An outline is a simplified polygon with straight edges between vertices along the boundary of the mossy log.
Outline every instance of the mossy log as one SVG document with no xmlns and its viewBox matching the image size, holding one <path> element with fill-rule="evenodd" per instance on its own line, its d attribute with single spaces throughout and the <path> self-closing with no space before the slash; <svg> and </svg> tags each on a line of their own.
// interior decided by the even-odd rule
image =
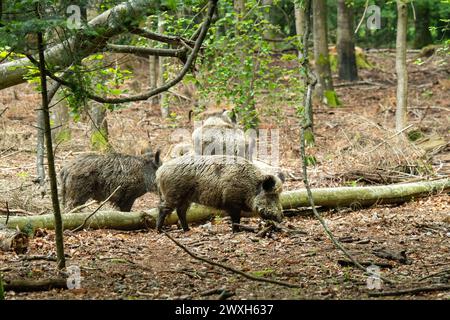
<svg viewBox="0 0 450 320">
<path fill-rule="evenodd" d="M 389 185 L 383 186 L 325 188 L 312 189 L 315 206 L 332 207 L 352 207 L 357 208 L 380 204 L 398 204 L 439 192 L 445 192 L 450 190 L 450 179 L 444 179 L 435 181 Z M 86 222 L 86 228 L 100 229 L 104 228 L 124 230 L 133 230 L 147 228 L 155 228 L 158 212 L 157 208 L 142 212 L 99 211 Z M 13 216 L 9 218 L 8 227 L 22 230 L 42 228 L 52 229 L 54 224 L 53 214 L 34 216 Z M 306 190 L 284 191 L 281 196 L 282 205 L 285 210 L 309 206 Z M 199 205 L 193 204 L 188 211 L 187 216 L 188 222 L 197 222 L 206 220 L 212 217 L 226 215 L 223 211 Z M 81 225 L 91 212 L 63 214 L 64 229 L 73 229 Z M 177 223 L 178 219 L 174 212 L 165 220 L 168 225 Z M 4 223 L 5 218 L 0 216 L 0 223 Z M 247 213 L 243 215 L 251 217 L 252 213 Z"/>
</svg>

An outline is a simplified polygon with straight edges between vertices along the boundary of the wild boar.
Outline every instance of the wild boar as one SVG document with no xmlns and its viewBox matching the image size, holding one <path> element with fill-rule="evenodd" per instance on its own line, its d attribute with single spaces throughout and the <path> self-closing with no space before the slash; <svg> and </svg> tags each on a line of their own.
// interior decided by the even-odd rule
<svg viewBox="0 0 450 320">
<path fill-rule="evenodd" d="M 186 212 L 192 202 L 224 210 L 230 215 L 233 224 L 233 232 L 240 230 L 234 223 L 240 223 L 241 211 L 250 211 L 258 213 L 262 218 L 278 221 L 282 220 L 283 214 L 279 196 L 282 190 L 282 182 L 277 176 L 264 174 L 255 166 L 244 158 L 234 156 L 218 155 L 210 156 L 189 155 L 169 160 L 156 171 L 156 182 L 161 201 L 159 207 L 159 214 L 157 224 L 157 228 L 160 232 L 165 219 L 175 208 L 182 227 L 185 231 L 189 230 L 186 218 Z"/>
<path fill-rule="evenodd" d="M 148 192 L 156 191 L 155 178 L 156 171 L 161 164 L 159 150 L 155 154 L 148 152 L 141 156 L 135 156 L 116 153 L 111 153 L 103 155 L 95 154 L 88 154 L 80 156 L 68 164 L 61 170 L 60 174 L 62 197 L 63 204 L 67 210 L 83 204 L 90 198 L 98 201 L 102 201 L 112 194 L 115 189 L 120 186 L 116 193 L 108 200 L 121 211 L 129 212 L 137 198 Z"/>
<path fill-rule="evenodd" d="M 244 131 L 238 128 L 233 117 L 233 113 L 229 111 L 224 111 L 221 113 L 214 114 L 203 122 L 202 126 L 195 129 L 192 135 L 192 139 L 194 144 L 194 150 L 197 155 L 237 155 L 245 158 L 245 156 L 247 145 Z"/>
</svg>

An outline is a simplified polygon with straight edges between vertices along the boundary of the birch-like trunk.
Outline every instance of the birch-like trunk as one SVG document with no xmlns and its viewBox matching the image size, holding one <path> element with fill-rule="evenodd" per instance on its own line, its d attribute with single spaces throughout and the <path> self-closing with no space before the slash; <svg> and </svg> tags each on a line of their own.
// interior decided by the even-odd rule
<svg viewBox="0 0 450 320">
<path fill-rule="evenodd" d="M 159 95 L 159 99 L 161 114 L 162 118 L 168 118 L 170 112 L 167 99 L 167 94 L 164 92 Z M 158 65 L 159 63 L 158 78 L 158 87 L 164 85 L 165 81 L 165 71 L 164 57 L 160 56 L 157 57 L 158 61 L 159 59 Z M 164 17 L 161 13 L 158 18 L 158 32 L 163 35 L 165 28 L 165 21 Z"/>
<path fill-rule="evenodd" d="M 149 86 L 152 90 L 153 89 L 157 87 L 158 80 L 159 64 L 159 60 L 157 56 L 149 56 Z M 150 101 L 152 105 L 157 105 L 159 102 L 159 95 L 156 95 L 152 97 L 151 96 Z M 147 25 L 149 30 L 153 30 L 153 17 L 149 17 Z M 151 40 L 149 40 L 149 47 L 154 47 L 155 45 L 155 41 Z"/>
<path fill-rule="evenodd" d="M 396 49 L 396 63 L 397 85 L 397 97 L 396 120 L 396 130 L 399 132 L 407 125 L 407 106 L 408 76 L 406 62 L 407 19 L 407 2 L 402 0 L 397 0 L 397 7 L 398 15 L 397 26 Z"/>
</svg>

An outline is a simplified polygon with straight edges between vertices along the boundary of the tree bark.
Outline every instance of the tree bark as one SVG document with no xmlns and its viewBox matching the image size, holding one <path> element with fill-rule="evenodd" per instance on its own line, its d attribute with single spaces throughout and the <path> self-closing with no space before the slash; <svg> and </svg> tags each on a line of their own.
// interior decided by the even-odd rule
<svg viewBox="0 0 450 320">
<path fill-rule="evenodd" d="M 327 9 L 325 0 L 315 0 L 312 2 L 313 14 L 313 23 L 314 45 L 314 51 L 315 67 L 319 84 L 316 87 L 316 93 L 318 97 L 326 103 L 331 105 L 335 105 L 336 96 L 333 87 L 328 48 L 327 25 Z"/>
<path fill-rule="evenodd" d="M 450 178 L 435 181 L 368 187 L 348 187 L 311 189 L 316 206 L 333 207 L 356 207 L 370 206 L 376 204 L 398 204 L 439 192 L 445 192 L 450 190 Z M 132 230 L 155 227 L 159 209 L 155 208 L 145 212 L 134 212 L 100 211 L 89 219 L 85 226 L 95 229 L 101 229 L 106 228 L 122 230 Z M 22 229 L 28 227 L 54 229 L 54 216 L 50 214 L 34 216 L 14 216 L 9 218 L 8 227 Z M 281 203 L 284 210 L 310 206 L 306 190 L 293 190 L 281 193 Z M 187 212 L 187 218 L 189 223 L 203 221 L 217 215 L 227 215 L 223 211 L 199 205 L 193 204 Z M 74 229 L 82 224 L 90 212 L 63 214 L 64 229 Z M 179 222 L 175 212 L 166 218 L 167 226 Z M 255 213 L 244 213 L 243 216 L 251 216 Z M 0 223 L 4 223 L 5 218 L 0 216 Z"/>
<path fill-rule="evenodd" d="M 14 229 L 8 229 L 3 226 L 0 229 L 0 250 L 7 251 L 13 251 L 19 254 L 24 254 L 28 249 L 29 241 L 28 234 L 18 231 Z"/>
<path fill-rule="evenodd" d="M 307 126 L 305 130 L 305 142 L 310 145 L 313 145 L 315 141 L 314 134 L 314 120 L 313 115 L 312 94 L 315 85 L 309 64 L 309 39 L 311 31 L 310 14 L 311 16 L 311 0 L 302 1 L 304 6 L 294 10 L 302 11 L 299 13 L 302 24 L 298 26 L 298 19 L 296 18 L 297 35 L 301 38 L 302 44 L 302 50 L 299 51 L 299 58 L 301 62 L 301 66 L 304 71 L 302 73 L 302 77 L 305 89 L 302 98 L 304 110 L 305 123 L 307 123 Z"/>
<path fill-rule="evenodd" d="M 155 89 L 157 86 L 158 77 L 159 65 L 158 66 L 159 61 L 158 56 L 152 55 L 150 56 L 149 57 L 149 85 L 150 89 Z M 160 96 L 156 95 L 149 99 L 152 105 L 157 105 L 159 102 L 159 97 Z M 151 31 L 153 28 L 153 17 L 149 17 L 148 20 L 148 27 Z M 149 46 L 152 47 L 154 46 L 154 40 L 149 39 Z"/>
<path fill-rule="evenodd" d="M 37 110 L 37 131 L 36 154 L 36 163 L 37 177 L 39 184 L 40 192 L 41 196 L 44 196 L 46 192 L 45 169 L 44 161 L 45 155 L 45 145 L 44 122 L 44 113 L 41 106 L 41 108 Z"/>
<path fill-rule="evenodd" d="M 304 33 L 305 13 L 305 9 L 299 3 L 295 2 L 295 10 L 294 8 L 295 14 L 295 22 L 296 32 L 297 36 L 301 38 L 302 37 Z M 299 51 L 299 55 L 300 57 L 300 53 Z"/>
<path fill-rule="evenodd" d="M 419 49 L 428 45 L 432 43 L 432 36 L 429 28 L 430 26 L 430 17 L 431 13 L 429 1 L 427 0 L 423 0 L 421 1 L 415 1 L 414 4 L 416 15 L 416 19 L 414 23 L 415 27 L 414 44 L 414 48 Z"/>
<path fill-rule="evenodd" d="M 162 118 L 168 118 L 169 114 L 169 109 L 167 99 L 167 95 L 164 91 L 159 95 L 159 99 L 161 114 Z M 159 87 L 164 85 L 165 81 L 165 71 L 164 59 L 161 55 L 156 58 L 159 60 L 158 63 L 159 68 L 158 73 L 158 79 L 157 84 Z M 165 28 L 165 20 L 163 14 L 161 13 L 158 18 L 158 32 L 163 35 Z"/>
<path fill-rule="evenodd" d="M 103 151 L 108 150 L 110 146 L 108 142 L 108 125 L 106 117 L 107 111 L 106 107 L 102 104 L 95 102 L 91 102 L 90 105 L 92 121 L 91 124 L 91 149 L 98 151 Z"/>
<path fill-rule="evenodd" d="M 399 132 L 407 125 L 407 106 L 408 76 L 406 62 L 407 21 L 407 3 L 403 0 L 397 0 L 397 9 L 398 13 L 396 47 L 396 63 L 397 85 L 397 96 L 396 119 L 396 130 Z"/>
<path fill-rule="evenodd" d="M 39 68 L 41 88 L 42 106 L 44 117 L 44 130 L 47 154 L 48 172 L 50 183 L 52 203 L 54 212 L 55 226 L 55 236 L 57 256 L 57 264 L 59 269 L 65 268 L 65 262 L 63 238 L 63 231 L 61 215 L 58 196 L 56 172 L 55 167 L 52 141 L 50 119 L 49 101 L 47 89 L 46 70 L 46 65 L 44 53 L 44 44 L 42 32 L 38 32 L 37 35 L 38 41 L 39 63 Z M 39 4 L 36 4 L 36 12 L 39 17 Z"/>
<path fill-rule="evenodd" d="M 157 10 L 159 1 L 154 2 L 146 0 L 130 0 L 127 2 L 122 3 L 92 19 L 88 24 L 91 28 L 95 28 L 99 33 L 93 38 L 91 34 L 87 35 L 75 36 L 68 40 L 62 43 L 49 48 L 45 52 L 45 57 L 47 64 L 60 66 L 62 68 L 70 65 L 73 61 L 73 55 L 67 53 L 68 48 L 72 53 L 76 53 L 80 59 L 101 50 L 110 38 L 122 32 L 124 28 L 136 19 L 144 14 L 149 15 Z M 33 64 L 26 58 L 22 58 L 11 62 L 0 64 L 0 90 L 12 86 L 26 82 L 25 76 L 28 72 L 28 68 Z"/>
<path fill-rule="evenodd" d="M 358 79 L 354 42 L 353 35 L 353 14 L 352 9 L 346 3 L 347 0 L 338 0 L 337 25 L 338 23 L 337 36 L 337 48 L 338 52 L 339 74 L 339 79 L 350 81 L 354 81 Z"/>
</svg>

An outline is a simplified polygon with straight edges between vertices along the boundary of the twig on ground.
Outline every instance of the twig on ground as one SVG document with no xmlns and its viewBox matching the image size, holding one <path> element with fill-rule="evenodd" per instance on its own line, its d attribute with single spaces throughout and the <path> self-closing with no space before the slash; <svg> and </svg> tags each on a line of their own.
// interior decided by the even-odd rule
<svg viewBox="0 0 450 320">
<path fill-rule="evenodd" d="M 194 258 L 212 265 L 220 267 L 224 269 L 240 275 L 248 279 L 255 281 L 264 282 L 283 286 L 293 288 L 301 288 L 302 286 L 298 284 L 294 284 L 282 281 L 274 280 L 269 279 L 255 276 L 252 275 L 221 263 L 215 262 L 203 257 L 197 255 L 193 253 L 183 245 L 179 242 L 170 236 L 167 232 L 163 231 L 164 234 L 179 247 L 183 250 L 189 255 Z"/>
<path fill-rule="evenodd" d="M 246 225 L 235 223 L 233 223 L 233 226 L 235 226 L 239 227 L 240 230 L 255 233 L 257 232 L 257 228 Z"/>
<path fill-rule="evenodd" d="M 417 281 L 423 281 L 423 280 L 438 276 L 441 276 L 445 274 L 449 274 L 450 276 L 450 269 L 445 269 L 443 270 L 442 270 L 438 272 L 433 273 L 424 277 L 421 278 Z"/>
<path fill-rule="evenodd" d="M 89 219 L 105 204 L 109 201 L 109 200 L 121 187 L 122 186 L 118 186 L 108 197 L 108 198 L 103 201 L 90 215 L 86 217 L 82 224 L 76 228 L 70 231 L 75 232 L 81 230 L 86 224 L 88 220 Z"/>
<path fill-rule="evenodd" d="M 57 260 L 56 256 L 47 255 L 49 256 L 41 255 L 34 255 L 32 256 L 24 256 L 20 257 L 20 260 L 25 261 L 33 261 L 40 260 L 53 261 L 57 261 Z"/>
<path fill-rule="evenodd" d="M 93 204 L 97 202 L 94 200 L 92 201 L 91 201 L 82 205 L 76 207 L 72 209 L 68 212 L 65 214 L 68 214 L 76 212 Z"/>
<path fill-rule="evenodd" d="M 390 136 L 385 140 L 384 140 L 380 143 L 377 145 L 372 149 L 366 152 L 367 153 L 371 153 L 381 146 L 382 145 L 388 142 L 387 140 L 391 139 L 397 136 L 414 125 L 410 124 L 401 130 Z"/>
<path fill-rule="evenodd" d="M 368 295 L 371 297 L 394 296 L 405 295 L 410 294 L 414 294 L 424 292 L 441 291 L 446 290 L 450 290 L 450 285 L 439 285 L 441 286 L 436 286 L 420 287 L 408 289 L 399 290 L 391 291 L 384 291 L 368 292 Z"/>
<path fill-rule="evenodd" d="M 368 261 L 360 261 L 359 263 L 362 265 L 367 267 L 371 265 L 375 265 L 382 268 L 388 268 L 390 269 L 394 267 L 391 264 L 387 263 L 383 263 Z M 354 266 L 354 264 L 352 261 L 344 259 L 339 259 L 338 262 L 339 265 L 344 266 Z"/>
<path fill-rule="evenodd" d="M 0 113 L 0 117 L 7 111 L 9 107 L 7 107 L 3 109 Z"/>
<path fill-rule="evenodd" d="M 9 214 L 19 214 L 32 215 L 36 215 L 36 213 L 31 212 L 21 209 L 9 209 L 8 207 L 6 208 L 0 208 L 0 212 L 5 213 L 9 216 Z"/>
<path fill-rule="evenodd" d="M 7 200 L 5 203 L 6 207 L 6 211 L 7 215 L 5 223 L 5 226 L 7 226 L 9 221 L 10 213 L 8 202 Z"/>
</svg>

